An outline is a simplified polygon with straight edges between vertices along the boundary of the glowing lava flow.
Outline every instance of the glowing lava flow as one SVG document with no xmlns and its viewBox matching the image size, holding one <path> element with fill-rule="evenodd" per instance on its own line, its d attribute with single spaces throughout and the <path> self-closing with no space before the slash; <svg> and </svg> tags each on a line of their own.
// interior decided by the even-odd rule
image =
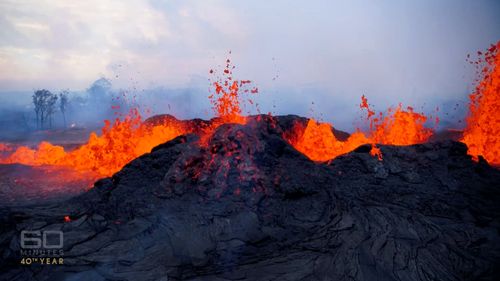
<svg viewBox="0 0 500 281">
<path fill-rule="evenodd" d="M 129 115 L 124 118 L 124 120 L 116 119 L 112 127 L 110 121 L 106 120 L 105 125 L 100 136 L 93 132 L 90 136 L 87 143 L 72 151 L 66 152 L 62 146 L 53 145 L 47 142 L 41 142 L 36 150 L 25 146 L 21 146 L 12 154 L 0 162 L 5 163 L 17 163 L 34 166 L 47 165 L 62 166 L 71 168 L 77 171 L 86 172 L 94 172 L 96 177 L 109 176 L 121 169 L 125 164 L 139 156 L 150 151 L 153 147 L 165 142 L 181 134 L 185 133 L 185 129 L 177 124 L 162 124 L 154 126 L 145 125 L 141 120 L 141 117 L 137 110 L 132 110 Z"/>
<path fill-rule="evenodd" d="M 464 131 L 462 141 L 467 144 L 469 154 L 475 157 L 479 155 L 483 156 L 489 163 L 496 165 L 500 165 L 500 50 L 500 41 L 489 49 L 484 55 L 484 60 L 485 66 L 481 71 L 482 79 L 476 87 L 475 92 L 470 95 L 469 114 L 466 120 L 468 125 Z M 480 51 L 478 55 L 482 55 Z M 475 64 L 483 62 L 481 61 Z"/>
</svg>

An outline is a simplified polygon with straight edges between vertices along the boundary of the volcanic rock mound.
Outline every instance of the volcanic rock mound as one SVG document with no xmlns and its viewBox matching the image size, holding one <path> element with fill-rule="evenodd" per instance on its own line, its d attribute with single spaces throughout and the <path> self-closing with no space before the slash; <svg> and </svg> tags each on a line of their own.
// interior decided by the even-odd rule
<svg viewBox="0 0 500 281">
<path fill-rule="evenodd" d="M 131 162 L 113 176 L 96 182 L 94 189 L 62 203 L 33 207 L 0 208 L 0 250 L 3 258 L 0 264 L 0 280 L 329 280 L 495 280 L 499 273 L 500 247 L 500 172 L 490 167 L 484 160 L 473 162 L 463 143 L 447 141 L 402 147 L 382 145 L 383 162 L 370 155 L 370 146 L 362 146 L 352 152 L 325 163 L 315 163 L 294 149 L 281 137 L 299 118 L 292 116 L 277 117 L 255 116 L 245 124 L 227 124 L 220 126 L 206 141 L 193 134 L 179 136 Z M 64 266 L 20 266 L 19 230 L 56 230 L 64 231 Z M 72 220 L 63 222 L 66 215 Z"/>
</svg>

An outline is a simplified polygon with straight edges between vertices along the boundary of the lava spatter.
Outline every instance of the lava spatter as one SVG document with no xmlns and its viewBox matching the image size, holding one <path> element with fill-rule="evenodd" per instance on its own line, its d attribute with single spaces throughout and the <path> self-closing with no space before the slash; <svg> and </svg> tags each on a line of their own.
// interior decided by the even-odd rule
<svg viewBox="0 0 500 281">
<path fill-rule="evenodd" d="M 366 134 L 358 130 L 354 133 L 350 135 L 348 139 L 344 141 L 339 141 L 334 137 L 332 126 L 327 123 L 319 123 L 311 118 L 304 129 L 299 126 L 294 127 L 294 132 L 288 133 L 285 137 L 296 149 L 315 161 L 326 161 L 351 151 L 363 144 L 372 144 L 371 156 L 376 156 L 379 160 L 383 159 L 381 151 L 376 146 L 376 144 L 397 145 L 408 145 L 426 142 L 433 133 L 433 130 L 424 126 L 428 119 L 424 114 L 414 112 L 413 108 L 409 107 L 405 110 L 401 104 L 395 108 L 388 108 L 386 116 L 381 112 L 377 113 L 369 107 L 367 98 L 363 95 L 361 99 L 360 109 L 367 109 L 367 118 L 370 123 L 369 130 Z"/>
<path fill-rule="evenodd" d="M 242 114 L 244 103 L 247 102 L 252 105 L 254 104 L 251 98 L 244 99 L 241 95 L 249 93 L 254 94 L 258 93 L 258 88 L 254 87 L 250 89 L 248 88 L 251 83 L 251 80 L 237 80 L 233 79 L 233 69 L 236 67 L 231 64 L 231 60 L 227 59 L 221 76 L 216 77 L 213 85 L 215 93 L 209 95 L 210 104 L 212 104 L 215 115 L 220 118 L 221 123 L 235 123 L 244 124 L 246 119 Z M 214 74 L 215 70 L 210 70 L 210 74 Z"/>
<path fill-rule="evenodd" d="M 479 79 L 474 92 L 470 94 L 469 113 L 466 119 L 467 126 L 464 131 L 461 141 L 467 144 L 469 153 L 476 158 L 480 155 L 490 163 L 496 165 L 500 165 L 500 66 L 500 41 L 492 46 L 484 53 L 478 51 L 479 59 L 474 63 L 480 67 Z"/>
</svg>

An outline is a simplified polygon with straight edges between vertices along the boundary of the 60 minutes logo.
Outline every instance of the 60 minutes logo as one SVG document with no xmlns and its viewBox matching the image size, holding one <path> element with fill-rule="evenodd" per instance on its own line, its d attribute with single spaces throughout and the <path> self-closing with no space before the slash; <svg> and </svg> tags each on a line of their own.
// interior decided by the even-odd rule
<svg viewBox="0 0 500 281">
<path fill-rule="evenodd" d="M 21 248 L 26 249 L 39 249 L 43 247 L 45 249 L 61 249 L 63 246 L 63 242 L 64 236 L 62 231 L 52 230 L 43 231 L 43 233 L 40 231 L 30 231 L 23 230 L 21 233 Z M 48 243 L 48 239 L 49 235 L 58 235 L 58 240 L 57 244 L 52 244 Z M 34 242 L 34 244 L 28 244 L 25 242 Z M 32 237 L 26 237 L 30 235 Z"/>
<path fill-rule="evenodd" d="M 34 231 L 22 230 L 20 239 L 21 253 L 22 258 L 20 263 L 25 265 L 38 264 L 46 265 L 55 264 L 63 264 L 64 260 L 62 257 L 63 253 L 64 235 L 62 231 L 56 230 L 50 230 L 42 231 L 36 230 Z"/>
</svg>

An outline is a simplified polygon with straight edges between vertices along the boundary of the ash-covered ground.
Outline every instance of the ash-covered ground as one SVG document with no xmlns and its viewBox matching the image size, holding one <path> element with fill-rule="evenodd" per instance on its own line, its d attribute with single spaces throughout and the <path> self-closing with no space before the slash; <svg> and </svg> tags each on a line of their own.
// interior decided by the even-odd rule
<svg viewBox="0 0 500 281">
<path fill-rule="evenodd" d="M 481 157 L 477 163 L 471 159 L 464 144 L 449 140 L 409 146 L 380 146 L 383 156 L 382 162 L 370 155 L 370 145 L 362 146 L 354 151 L 324 163 L 313 162 L 296 150 L 282 136 L 295 122 L 306 122 L 297 116 L 268 117 L 262 115 L 250 119 L 245 125 L 224 123 L 207 140 L 201 140 L 197 134 L 184 135 L 154 148 L 152 152 L 135 159 L 113 176 L 96 182 L 94 188 L 73 198 L 29 206 L 19 204 L 0 208 L 0 280 L 497 280 L 500 275 L 500 170 L 490 167 Z M 64 232 L 63 265 L 23 265 L 20 243 L 21 230 L 60 230 Z M 338 139 L 343 132 L 336 132 Z"/>
</svg>

